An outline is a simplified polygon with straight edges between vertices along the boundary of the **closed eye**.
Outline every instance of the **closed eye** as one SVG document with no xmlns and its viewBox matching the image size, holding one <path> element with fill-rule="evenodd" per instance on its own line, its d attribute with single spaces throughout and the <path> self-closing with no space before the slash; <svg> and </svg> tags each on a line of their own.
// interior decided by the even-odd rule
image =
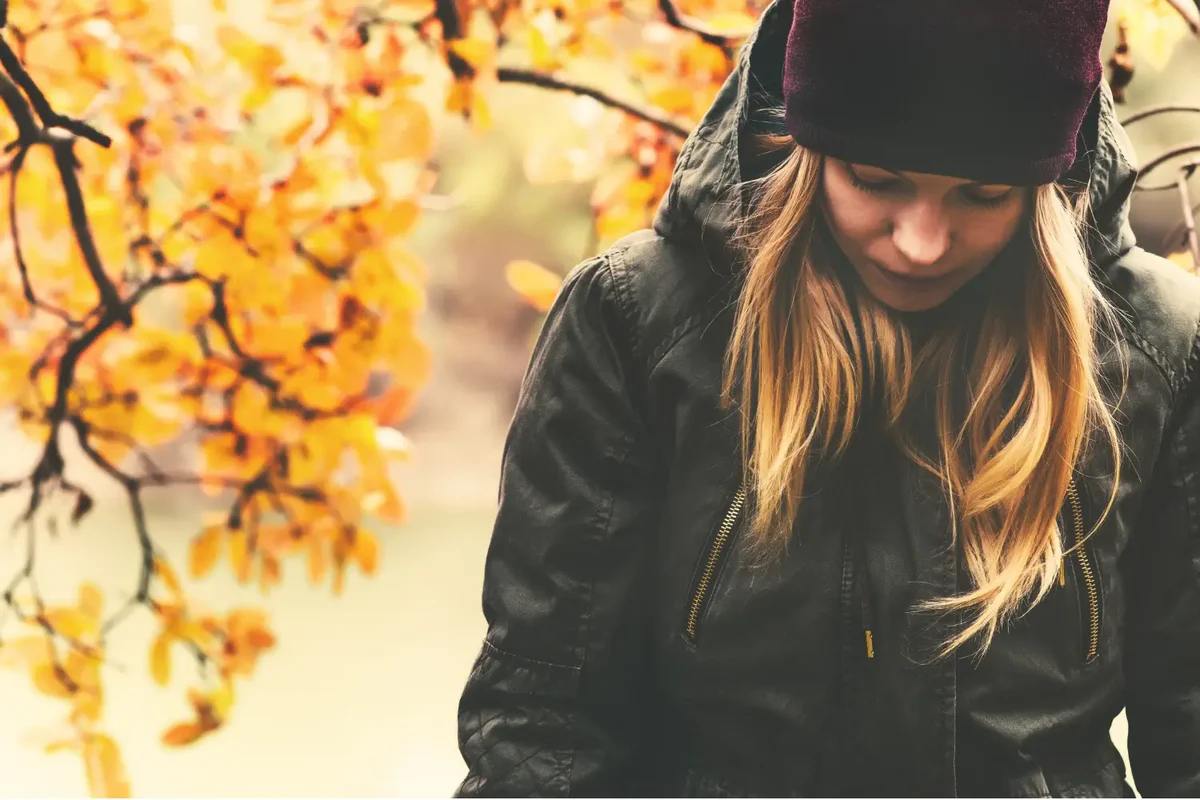
<svg viewBox="0 0 1200 800">
<path fill-rule="evenodd" d="M 870 194 L 881 195 L 898 189 L 903 185 L 901 181 L 892 180 L 878 181 L 865 181 L 858 176 L 852 168 L 845 171 L 851 183 L 855 188 Z M 968 186 L 963 186 L 958 190 L 970 203 L 984 207 L 992 207 L 999 206 L 1007 202 L 1016 192 L 1016 188 L 1011 188 L 997 195 L 985 195 L 979 194 Z"/>
</svg>

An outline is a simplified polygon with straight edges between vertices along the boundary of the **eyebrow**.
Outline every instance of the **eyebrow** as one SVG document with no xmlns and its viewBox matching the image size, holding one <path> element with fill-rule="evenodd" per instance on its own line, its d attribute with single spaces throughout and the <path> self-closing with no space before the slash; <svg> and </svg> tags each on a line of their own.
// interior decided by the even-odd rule
<svg viewBox="0 0 1200 800">
<path fill-rule="evenodd" d="M 890 173 L 904 180 L 912 180 L 900 172 L 889 168 L 871 164 L 855 165 L 853 162 L 843 161 L 843 164 L 852 171 L 856 171 L 856 167 L 859 166 L 877 169 Z M 986 187 L 994 186 L 999 187 L 1010 187 L 1010 185 L 1001 183 L 992 183 L 976 181 L 967 181 L 960 185 Z"/>
</svg>

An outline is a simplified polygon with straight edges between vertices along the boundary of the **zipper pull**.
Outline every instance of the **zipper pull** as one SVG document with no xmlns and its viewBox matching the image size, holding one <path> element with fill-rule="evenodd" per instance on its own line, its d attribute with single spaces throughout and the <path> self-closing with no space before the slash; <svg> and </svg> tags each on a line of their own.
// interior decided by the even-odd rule
<svg viewBox="0 0 1200 800">
<path fill-rule="evenodd" d="M 864 569 L 858 577 L 864 584 L 860 591 L 861 601 L 861 616 L 864 637 L 866 659 L 874 659 L 875 655 L 873 636 L 873 619 L 869 592 L 865 585 L 867 578 Z"/>
<path fill-rule="evenodd" d="M 1058 585 L 1061 587 L 1066 585 L 1065 566 L 1065 556 L 1060 559 L 1058 574 Z"/>
</svg>

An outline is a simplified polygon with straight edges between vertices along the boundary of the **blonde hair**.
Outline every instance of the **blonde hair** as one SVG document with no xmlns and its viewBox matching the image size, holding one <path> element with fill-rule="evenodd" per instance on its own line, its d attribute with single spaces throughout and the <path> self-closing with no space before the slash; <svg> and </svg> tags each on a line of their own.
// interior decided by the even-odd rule
<svg viewBox="0 0 1200 800">
<path fill-rule="evenodd" d="M 980 634 L 979 658 L 987 651 L 997 630 L 1028 603 L 1035 606 L 1052 587 L 1064 554 L 1057 518 L 1075 467 L 1095 432 L 1102 432 L 1113 455 L 1113 489 L 1093 532 L 1111 509 L 1119 483 L 1121 444 L 1099 381 L 1102 338 L 1116 343 L 1117 315 L 1090 275 L 1086 243 L 1088 191 L 1071 194 L 1056 182 L 1035 187 L 1027 222 L 1010 243 L 1017 269 L 1003 271 L 1004 286 L 918 344 L 890 309 L 837 275 L 818 200 L 822 157 L 797 145 L 787 134 L 756 134 L 755 146 L 783 156 L 771 171 L 736 186 L 756 199 L 740 220 L 733 241 L 745 255 L 743 288 L 738 299 L 721 387 L 722 405 L 738 405 L 749 517 L 746 553 L 768 563 L 786 553 L 812 466 L 835 462 L 847 449 L 867 402 L 876 402 L 884 428 L 910 460 L 939 479 L 950 510 L 952 543 L 961 542 L 973 589 L 916 603 L 917 611 L 972 612 L 939 647 L 934 659 L 944 658 Z M 918 451 L 906 425 L 917 389 L 931 391 L 939 451 L 930 458 Z M 1125 380 L 1128 368 L 1121 347 L 1116 347 Z"/>
</svg>

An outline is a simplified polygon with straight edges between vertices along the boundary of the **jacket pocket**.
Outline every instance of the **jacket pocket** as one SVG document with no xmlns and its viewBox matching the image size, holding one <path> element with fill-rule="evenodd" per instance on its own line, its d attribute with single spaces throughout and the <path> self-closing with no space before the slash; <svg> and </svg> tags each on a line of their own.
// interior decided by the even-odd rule
<svg viewBox="0 0 1200 800">
<path fill-rule="evenodd" d="M 697 638 L 701 622 L 712 595 L 721 567 L 727 558 L 733 536 L 738 526 L 746 498 L 745 485 L 739 485 L 733 496 L 727 503 L 719 524 L 712 533 L 692 583 L 683 630 L 684 637 L 694 645 Z"/>
<path fill-rule="evenodd" d="M 512 795 L 535 796 L 568 795 L 574 751 L 571 744 L 574 724 L 572 702 L 578 693 L 580 668 L 527 658 L 496 647 L 485 639 L 473 666 L 458 708 L 459 748 L 470 771 L 454 792 L 453 797 Z"/>
<path fill-rule="evenodd" d="M 1103 603 L 1098 561 L 1085 538 L 1088 527 L 1082 495 L 1073 476 L 1068 486 L 1065 523 L 1072 552 L 1065 555 L 1059 578 L 1060 586 L 1065 586 L 1067 561 L 1076 578 L 1076 585 L 1079 596 L 1080 622 L 1082 631 L 1081 658 L 1084 665 L 1092 664 L 1098 659 L 1102 626 Z"/>
</svg>

